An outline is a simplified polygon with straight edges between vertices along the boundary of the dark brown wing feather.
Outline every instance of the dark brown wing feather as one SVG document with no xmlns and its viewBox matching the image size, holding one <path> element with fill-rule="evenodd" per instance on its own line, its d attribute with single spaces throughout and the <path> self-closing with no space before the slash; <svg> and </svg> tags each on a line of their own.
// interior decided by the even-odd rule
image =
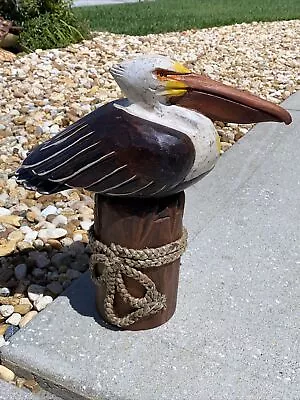
<svg viewBox="0 0 300 400">
<path fill-rule="evenodd" d="M 180 132 L 131 115 L 115 107 L 113 102 L 98 109 L 80 120 L 48 141 L 39 146 L 30 153 L 16 174 L 19 181 L 29 188 L 48 193 L 59 191 L 69 187 L 85 188 L 91 191 L 109 195 L 135 197 L 163 196 L 176 192 L 178 186 L 184 179 L 192 167 L 195 155 L 193 145 L 188 137 Z M 126 105 L 128 100 L 124 99 L 116 103 Z"/>
</svg>

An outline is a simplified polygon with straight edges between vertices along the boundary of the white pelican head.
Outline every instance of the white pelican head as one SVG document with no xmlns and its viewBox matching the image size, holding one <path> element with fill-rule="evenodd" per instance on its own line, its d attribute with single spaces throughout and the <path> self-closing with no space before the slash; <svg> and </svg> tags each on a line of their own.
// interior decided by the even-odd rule
<svg viewBox="0 0 300 400">
<path fill-rule="evenodd" d="M 143 103 L 144 105 L 153 106 L 159 102 L 166 104 L 170 96 L 180 96 L 186 93 L 187 85 L 182 82 L 168 79 L 167 74 L 188 74 L 192 72 L 180 63 L 172 60 L 166 56 L 158 55 L 144 55 L 133 59 L 124 61 L 121 63 L 112 67 L 111 72 L 115 80 L 126 96 L 134 103 Z"/>
<path fill-rule="evenodd" d="M 270 102 L 244 91 L 217 82 L 206 76 L 193 73 L 183 65 L 165 56 L 159 55 L 144 55 L 125 61 L 111 68 L 111 72 L 114 78 L 130 102 L 138 104 L 145 108 L 153 108 L 160 104 L 181 106 L 199 112 L 211 119 L 225 122 L 246 123 L 254 123 L 263 121 L 291 122 L 291 116 L 286 110 Z"/>
</svg>

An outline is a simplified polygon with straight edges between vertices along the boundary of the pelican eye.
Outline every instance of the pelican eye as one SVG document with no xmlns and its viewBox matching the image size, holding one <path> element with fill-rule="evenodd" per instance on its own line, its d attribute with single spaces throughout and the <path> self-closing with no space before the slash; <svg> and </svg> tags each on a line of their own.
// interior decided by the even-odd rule
<svg viewBox="0 0 300 400">
<path fill-rule="evenodd" d="M 168 79 L 167 76 L 170 71 L 162 69 L 155 69 L 154 74 L 159 80 L 166 80 Z"/>
<path fill-rule="evenodd" d="M 154 74 L 158 79 L 162 81 L 166 81 L 176 75 L 187 75 L 191 73 L 192 72 L 180 72 L 168 70 L 160 68 L 156 68 L 158 69 L 155 69 Z"/>
</svg>

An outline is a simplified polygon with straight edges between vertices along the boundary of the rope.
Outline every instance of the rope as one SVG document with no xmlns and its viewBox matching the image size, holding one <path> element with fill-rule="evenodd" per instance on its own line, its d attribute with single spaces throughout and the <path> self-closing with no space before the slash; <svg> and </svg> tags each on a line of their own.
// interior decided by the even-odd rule
<svg viewBox="0 0 300 400">
<path fill-rule="evenodd" d="M 187 233 L 185 229 L 181 238 L 173 242 L 157 248 L 147 248 L 139 250 L 135 249 L 129 249 L 112 243 L 108 246 L 95 238 L 93 225 L 89 231 L 89 242 L 92 253 L 90 260 L 90 269 L 93 281 L 97 285 L 106 287 L 106 293 L 104 301 L 104 308 L 106 319 L 111 323 L 122 328 L 128 327 L 142 318 L 153 315 L 166 308 L 167 301 L 166 296 L 157 290 L 155 284 L 146 274 L 140 271 L 155 267 L 159 267 L 171 263 L 180 258 L 186 249 L 187 241 Z M 144 287 L 146 292 L 143 298 L 136 298 L 129 293 L 124 282 L 123 275 L 131 278 Z M 114 307 L 115 293 L 118 292 L 124 302 L 128 304 L 135 310 L 123 317 L 117 316 Z M 97 276 L 96 271 L 96 266 L 101 263 L 104 268 L 101 276 Z"/>
</svg>

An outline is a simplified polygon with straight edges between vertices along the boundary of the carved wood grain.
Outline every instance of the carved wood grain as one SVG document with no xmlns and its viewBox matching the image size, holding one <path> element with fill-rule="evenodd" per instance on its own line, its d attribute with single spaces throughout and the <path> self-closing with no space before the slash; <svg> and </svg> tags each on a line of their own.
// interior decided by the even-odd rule
<svg viewBox="0 0 300 400">
<path fill-rule="evenodd" d="M 123 199 L 111 197 L 105 197 L 98 194 L 95 195 L 95 234 L 98 239 L 108 245 L 113 242 L 129 248 L 140 249 L 148 247 L 158 247 L 174 241 L 181 237 L 183 229 L 182 225 L 185 197 L 183 192 L 165 198 L 157 199 Z M 137 322 L 126 329 L 133 330 L 149 329 L 160 325 L 169 320 L 175 312 L 177 296 L 180 260 L 176 260 L 174 263 L 155 268 L 143 270 L 155 283 L 157 289 L 167 297 L 167 309 Z M 145 294 L 143 287 L 130 278 L 125 277 L 125 282 L 130 293 L 136 297 L 141 297 Z M 105 287 L 97 287 L 96 304 L 97 310 L 105 320 L 104 307 Z M 133 310 L 116 295 L 115 302 L 115 309 L 121 317 Z M 97 273 L 101 274 L 103 267 L 99 266 Z"/>
</svg>

